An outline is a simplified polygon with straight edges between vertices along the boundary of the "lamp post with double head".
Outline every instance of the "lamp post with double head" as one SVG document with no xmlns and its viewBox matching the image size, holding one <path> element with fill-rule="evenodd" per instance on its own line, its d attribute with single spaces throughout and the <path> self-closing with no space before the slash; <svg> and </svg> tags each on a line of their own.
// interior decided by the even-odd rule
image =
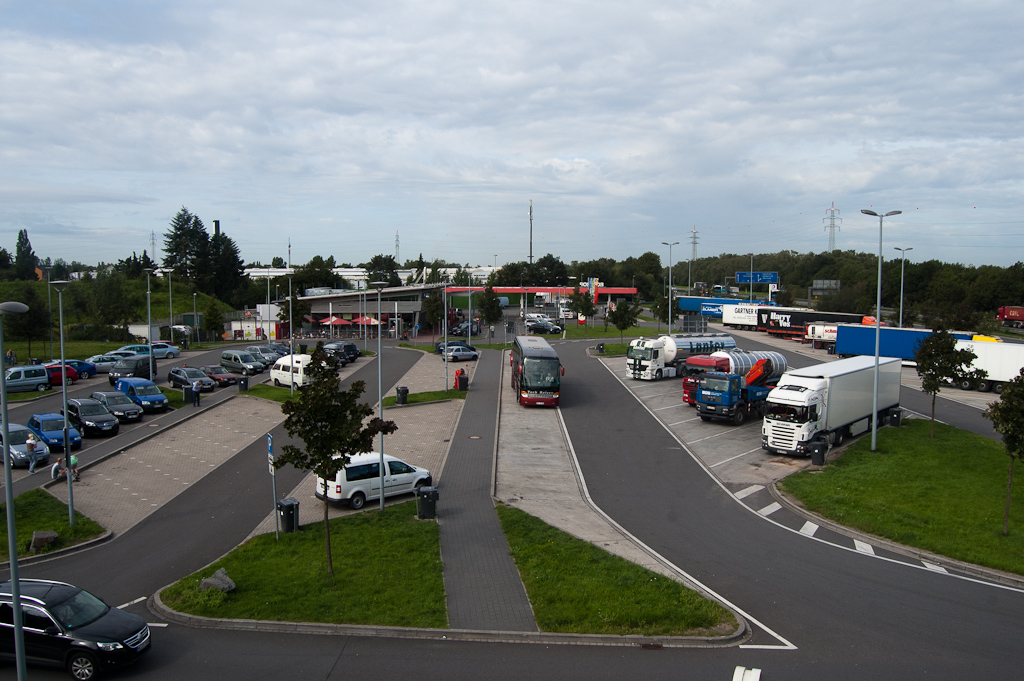
<svg viewBox="0 0 1024 681">
<path fill-rule="evenodd" d="M 904 269 L 906 256 L 906 252 L 913 250 L 913 247 L 908 247 L 904 248 L 898 247 L 893 248 L 901 252 L 901 275 L 900 298 L 899 327 L 903 329 L 903 313 L 904 291 Z"/>
<path fill-rule="evenodd" d="M 14 501 L 11 470 L 11 448 L 5 445 L 3 457 L 4 479 L 9 563 L 10 567 L 11 597 L 12 612 L 21 612 L 20 587 L 18 565 Z M 27 673 L 23 631 L 21 617 L 13 617 L 14 625 L 13 629 L 15 648 L 16 667 L 18 681 L 25 681 Z M 0 371 L 0 412 L 3 443 L 10 443 L 5 371 Z M 7 315 L 27 312 L 29 308 L 24 303 L 9 301 L 0 304 L 0 357 L 5 356 L 3 333 L 3 318 Z"/>
<path fill-rule="evenodd" d="M 156 271 L 155 268 L 146 268 L 147 278 L 147 291 L 146 295 L 147 309 L 147 333 L 146 333 L 148 349 L 148 357 L 150 373 L 151 378 L 155 376 L 152 357 L 153 357 L 152 342 L 151 304 L 151 275 Z"/>
<path fill-rule="evenodd" d="M 879 235 L 876 303 L 876 327 L 874 361 L 873 408 L 872 425 L 871 452 L 877 451 L 878 390 L 879 376 L 880 334 L 881 308 L 882 264 L 882 250 L 883 218 L 901 214 L 902 211 L 892 211 L 882 214 L 866 209 L 861 209 L 863 214 L 879 217 Z"/>
<path fill-rule="evenodd" d="M 377 309 L 378 315 L 377 319 L 378 333 L 377 365 L 378 371 L 378 417 L 383 422 L 382 399 L 382 350 L 380 326 L 381 322 L 381 291 L 388 283 L 380 280 L 370 283 L 377 291 Z M 380 480 L 380 510 L 383 511 L 385 502 L 384 491 L 385 466 L 384 455 L 384 434 L 382 430 L 380 434 L 379 470 Z"/>
<path fill-rule="evenodd" d="M 50 361 L 52 362 L 54 358 L 53 353 L 52 328 L 52 297 L 50 287 L 50 275 L 52 267 L 53 266 L 41 268 L 45 271 L 47 279 L 48 305 L 48 317 L 49 339 L 49 349 Z"/>
<path fill-rule="evenodd" d="M 197 293 L 193 291 L 193 326 L 195 330 L 195 342 L 197 346 L 199 343 L 199 328 L 196 305 L 196 299 Z"/>
<path fill-rule="evenodd" d="M 669 303 L 668 310 L 668 317 L 669 331 L 671 334 L 673 327 L 673 312 L 674 312 L 672 303 L 673 297 L 672 266 L 672 246 L 680 244 L 680 242 L 662 242 L 663 245 L 667 245 L 669 248 L 669 274 L 668 299 Z"/>
<path fill-rule="evenodd" d="M 71 464 L 68 411 L 67 404 L 67 389 L 68 381 L 66 368 L 64 335 L 63 330 L 63 318 L 62 295 L 64 289 L 69 285 L 70 281 L 55 281 L 50 284 L 56 289 L 58 294 L 59 330 L 61 369 L 63 429 L 63 450 L 65 461 L 66 474 L 68 489 L 68 499 L 69 527 L 74 530 L 73 472 Z"/>
</svg>

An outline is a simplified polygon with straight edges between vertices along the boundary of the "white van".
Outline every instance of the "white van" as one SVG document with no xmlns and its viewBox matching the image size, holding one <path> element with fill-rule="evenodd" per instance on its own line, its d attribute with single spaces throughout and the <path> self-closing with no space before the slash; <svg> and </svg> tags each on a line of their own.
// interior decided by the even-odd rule
<svg viewBox="0 0 1024 681">
<path fill-rule="evenodd" d="M 274 386 L 287 386 L 292 384 L 296 387 L 308 386 L 312 381 L 307 370 L 311 360 L 311 355 L 305 354 L 298 354 L 282 357 L 277 360 L 271 369 L 270 374 Z"/>
<path fill-rule="evenodd" d="M 372 452 L 352 456 L 347 466 L 336 474 L 335 478 L 326 489 L 326 495 L 329 501 L 347 501 L 352 509 L 359 510 L 367 501 L 380 499 L 380 454 Z M 411 492 L 417 488 L 432 485 L 432 477 L 428 470 L 410 465 L 390 455 L 383 455 L 386 468 L 384 479 L 385 498 Z M 325 493 L 325 482 L 322 477 L 316 477 L 315 497 L 323 500 Z"/>
</svg>

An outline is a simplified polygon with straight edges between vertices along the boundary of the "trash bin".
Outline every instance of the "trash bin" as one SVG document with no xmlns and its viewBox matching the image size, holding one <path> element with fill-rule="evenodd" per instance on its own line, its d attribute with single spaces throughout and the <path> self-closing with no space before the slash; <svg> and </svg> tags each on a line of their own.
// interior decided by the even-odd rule
<svg viewBox="0 0 1024 681">
<path fill-rule="evenodd" d="M 901 425 L 903 412 L 901 408 L 895 408 L 890 411 L 889 416 L 889 425 L 894 427 L 898 427 Z"/>
<path fill-rule="evenodd" d="M 436 518 L 436 508 L 439 497 L 438 488 L 425 486 L 416 488 L 416 492 L 419 511 L 417 516 L 421 519 L 432 519 Z"/>
<path fill-rule="evenodd" d="M 817 466 L 823 466 L 825 462 L 825 455 L 827 448 L 826 443 L 819 442 L 814 444 L 811 453 L 811 464 Z"/>
<path fill-rule="evenodd" d="M 192 404 L 194 401 L 194 392 L 191 386 L 183 386 L 182 390 L 183 394 L 183 399 L 186 404 Z"/>
<path fill-rule="evenodd" d="M 605 353 L 605 348 L 604 343 L 598 343 L 597 346 L 597 352 L 601 354 Z"/>
<path fill-rule="evenodd" d="M 396 389 L 396 404 L 404 405 L 407 404 L 407 400 L 409 392 L 408 387 L 398 386 Z"/>
<path fill-rule="evenodd" d="M 299 530 L 299 503 L 295 498 L 289 497 L 277 501 L 277 507 L 282 531 L 287 532 L 294 532 Z"/>
<path fill-rule="evenodd" d="M 248 391 L 249 387 L 249 376 L 240 376 L 238 380 L 238 391 L 241 392 Z"/>
<path fill-rule="evenodd" d="M 457 389 L 465 391 L 468 390 L 468 377 L 465 373 L 461 375 L 457 376 Z"/>
<path fill-rule="evenodd" d="M 300 350 L 300 354 L 307 354 L 307 347 L 309 347 L 305 344 L 300 344 L 299 346 Z"/>
</svg>

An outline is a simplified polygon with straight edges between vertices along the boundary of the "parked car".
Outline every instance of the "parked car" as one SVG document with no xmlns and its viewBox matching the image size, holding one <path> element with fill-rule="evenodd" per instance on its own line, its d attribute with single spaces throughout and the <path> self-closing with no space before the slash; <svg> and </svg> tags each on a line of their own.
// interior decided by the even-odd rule
<svg viewBox="0 0 1024 681">
<path fill-rule="evenodd" d="M 28 419 L 27 426 L 36 436 L 52 450 L 64 448 L 64 438 L 63 434 L 64 422 L 64 415 L 56 413 L 44 413 L 40 414 L 34 414 Z M 82 436 L 76 428 L 69 426 L 68 435 L 69 442 L 72 449 L 80 449 L 82 445 Z"/>
<path fill-rule="evenodd" d="M 445 349 L 443 356 L 446 361 L 476 361 L 479 357 L 478 352 L 464 347 L 456 346 L 452 346 Z"/>
<path fill-rule="evenodd" d="M 106 392 L 93 392 L 89 397 L 104 405 L 120 422 L 132 422 L 139 421 L 142 417 L 143 412 L 142 408 L 133 402 L 123 393 L 118 391 Z"/>
<path fill-rule="evenodd" d="M 47 368 L 41 365 L 24 365 L 24 366 L 7 369 L 5 373 L 5 381 L 8 392 L 28 391 L 32 390 L 43 391 L 50 388 L 50 378 Z"/>
<path fill-rule="evenodd" d="M 69 399 L 67 405 L 68 420 L 86 436 L 90 434 L 103 435 L 116 435 L 119 431 L 119 419 L 108 410 L 106 406 L 94 399 L 82 398 L 80 399 Z"/>
<path fill-rule="evenodd" d="M 287 343 L 277 342 L 271 342 L 267 344 L 276 351 L 282 356 L 292 354 L 292 350 Z"/>
<path fill-rule="evenodd" d="M 344 347 L 344 343 L 337 343 L 333 342 L 324 344 L 323 349 L 328 355 L 337 359 L 342 366 L 346 366 L 350 361 Z"/>
<path fill-rule="evenodd" d="M 265 365 L 254 357 L 248 352 L 236 350 L 227 350 L 222 352 L 220 365 L 233 372 L 248 376 L 261 373 L 265 370 Z"/>
<path fill-rule="evenodd" d="M 108 374 L 108 381 L 113 387 L 120 378 L 133 377 L 151 379 L 152 376 L 150 370 L 151 362 L 155 370 L 156 360 L 148 355 L 134 355 L 121 359 L 113 366 Z"/>
<path fill-rule="evenodd" d="M 450 329 L 450 334 L 456 336 L 465 336 L 469 333 L 470 321 L 464 321 Z M 473 322 L 472 327 L 472 335 L 480 335 L 480 326 L 478 322 Z"/>
<path fill-rule="evenodd" d="M 528 333 L 543 334 L 557 334 L 562 332 L 562 327 L 545 320 L 526 321 L 526 328 Z"/>
<path fill-rule="evenodd" d="M 132 344 L 120 347 L 116 352 L 126 352 L 133 355 L 138 354 L 149 354 L 149 344 Z"/>
<path fill-rule="evenodd" d="M 173 387 L 192 387 L 195 381 L 200 381 L 200 392 L 212 392 L 215 388 L 217 383 L 198 368 L 190 367 L 175 367 L 170 370 L 168 374 L 168 383 Z"/>
<path fill-rule="evenodd" d="M 325 351 L 331 346 L 330 352 L 340 358 L 344 358 L 346 363 L 352 363 L 361 356 L 361 352 L 355 343 L 348 341 L 336 341 L 324 345 Z"/>
<path fill-rule="evenodd" d="M 92 364 L 96 367 L 96 373 L 108 373 L 115 363 L 123 357 L 113 354 L 102 354 L 89 357 L 86 361 Z"/>
<path fill-rule="evenodd" d="M 20 600 L 23 614 L 22 627 L 25 650 L 30 663 L 66 668 L 73 678 L 79 681 L 93 681 L 101 671 L 135 661 L 150 649 L 150 629 L 142 617 L 108 605 L 91 593 L 66 583 L 46 580 L 19 579 Z M 15 653 L 12 610 L 12 584 L 8 581 L 0 585 L 0 613 L 6 610 L 7 616 L 0 616 L 0 659 L 15 660 Z"/>
<path fill-rule="evenodd" d="M 145 413 L 166 411 L 168 404 L 167 398 L 153 382 L 147 379 L 135 377 L 119 378 L 115 385 L 116 389 L 126 395 L 129 399 L 142 408 Z"/>
<path fill-rule="evenodd" d="M 121 358 L 130 357 L 139 353 L 123 350 L 115 350 L 107 353 L 107 355 L 113 356 L 119 359 Z"/>
<path fill-rule="evenodd" d="M 248 346 L 244 349 L 257 360 L 263 363 L 265 368 L 271 367 L 281 356 L 274 350 L 267 346 Z"/>
<path fill-rule="evenodd" d="M 155 342 L 152 344 L 153 354 L 154 357 L 159 359 L 174 358 L 179 357 L 181 352 L 179 347 L 167 342 Z"/>
<path fill-rule="evenodd" d="M 66 365 L 66 370 L 62 370 L 60 363 L 55 364 L 50 364 L 44 365 L 50 377 L 50 384 L 53 386 L 60 386 L 65 380 L 69 386 L 77 381 L 79 376 L 76 370 L 69 365 Z"/>
<path fill-rule="evenodd" d="M 96 375 L 98 371 L 97 367 L 93 363 L 86 361 L 74 359 L 69 359 L 65 361 L 68 366 L 73 368 L 77 371 L 79 379 L 84 380 Z"/>
<path fill-rule="evenodd" d="M 28 435 L 32 432 L 24 425 L 9 422 L 8 426 L 10 438 L 10 443 L 8 449 L 11 459 L 11 465 L 28 467 L 30 463 L 26 447 Z M 49 449 L 45 442 L 37 441 L 35 452 L 38 464 L 46 464 L 49 460 Z M 0 433 L 0 440 L 2 440 L 2 433 Z"/>
<path fill-rule="evenodd" d="M 328 501 L 347 501 L 352 509 L 358 510 L 364 506 L 365 502 L 379 498 L 379 484 L 374 486 L 374 481 L 380 480 L 380 454 L 371 452 L 352 456 L 348 464 L 336 474 L 330 485 L 326 485 L 323 478 L 317 476 L 315 484 L 315 496 L 322 500 L 326 494 Z M 432 477 L 428 470 L 410 465 L 390 455 L 384 455 L 384 460 L 387 467 L 384 478 L 385 497 L 411 492 L 420 487 L 432 485 Z"/>
<path fill-rule="evenodd" d="M 447 343 L 447 347 L 463 347 L 473 351 L 477 351 L 476 347 L 469 344 L 465 341 L 459 340 L 449 340 Z M 437 354 L 443 354 L 446 347 L 445 341 L 439 341 L 435 346 Z"/>
<path fill-rule="evenodd" d="M 237 378 L 224 367 L 219 365 L 207 365 L 198 367 L 198 369 L 215 382 L 220 388 L 228 385 L 233 385 L 237 383 Z"/>
</svg>

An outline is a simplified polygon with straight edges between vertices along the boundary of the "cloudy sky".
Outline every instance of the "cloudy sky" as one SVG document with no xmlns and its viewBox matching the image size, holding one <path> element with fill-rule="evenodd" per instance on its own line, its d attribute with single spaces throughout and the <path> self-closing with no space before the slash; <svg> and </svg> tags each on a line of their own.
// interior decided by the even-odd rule
<svg viewBox="0 0 1024 681">
<path fill-rule="evenodd" d="M 161 247 L 171 217 L 184 205 L 213 230 L 214 218 L 238 244 L 246 262 L 286 257 L 290 238 L 294 264 L 318 255 L 358 264 L 379 253 L 393 254 L 398 233 L 401 261 L 418 255 L 477 265 L 525 260 L 529 253 L 528 202 L 533 201 L 533 255 L 553 253 L 566 261 L 626 257 L 652 251 L 685 262 L 695 227 L 698 257 L 729 253 L 827 250 L 829 207 L 838 208 L 837 248 L 877 252 L 879 222 L 859 210 L 904 211 L 885 222 L 885 256 L 897 257 L 894 246 L 912 247 L 911 259 L 1008 266 L 1024 257 L 1022 97 L 1024 93 L 1023 5 L 1008 1 L 649 1 L 299 1 L 0 0 L 0 245 L 13 253 L 18 230 L 27 229 L 36 255 L 94 264 Z"/>
</svg>

